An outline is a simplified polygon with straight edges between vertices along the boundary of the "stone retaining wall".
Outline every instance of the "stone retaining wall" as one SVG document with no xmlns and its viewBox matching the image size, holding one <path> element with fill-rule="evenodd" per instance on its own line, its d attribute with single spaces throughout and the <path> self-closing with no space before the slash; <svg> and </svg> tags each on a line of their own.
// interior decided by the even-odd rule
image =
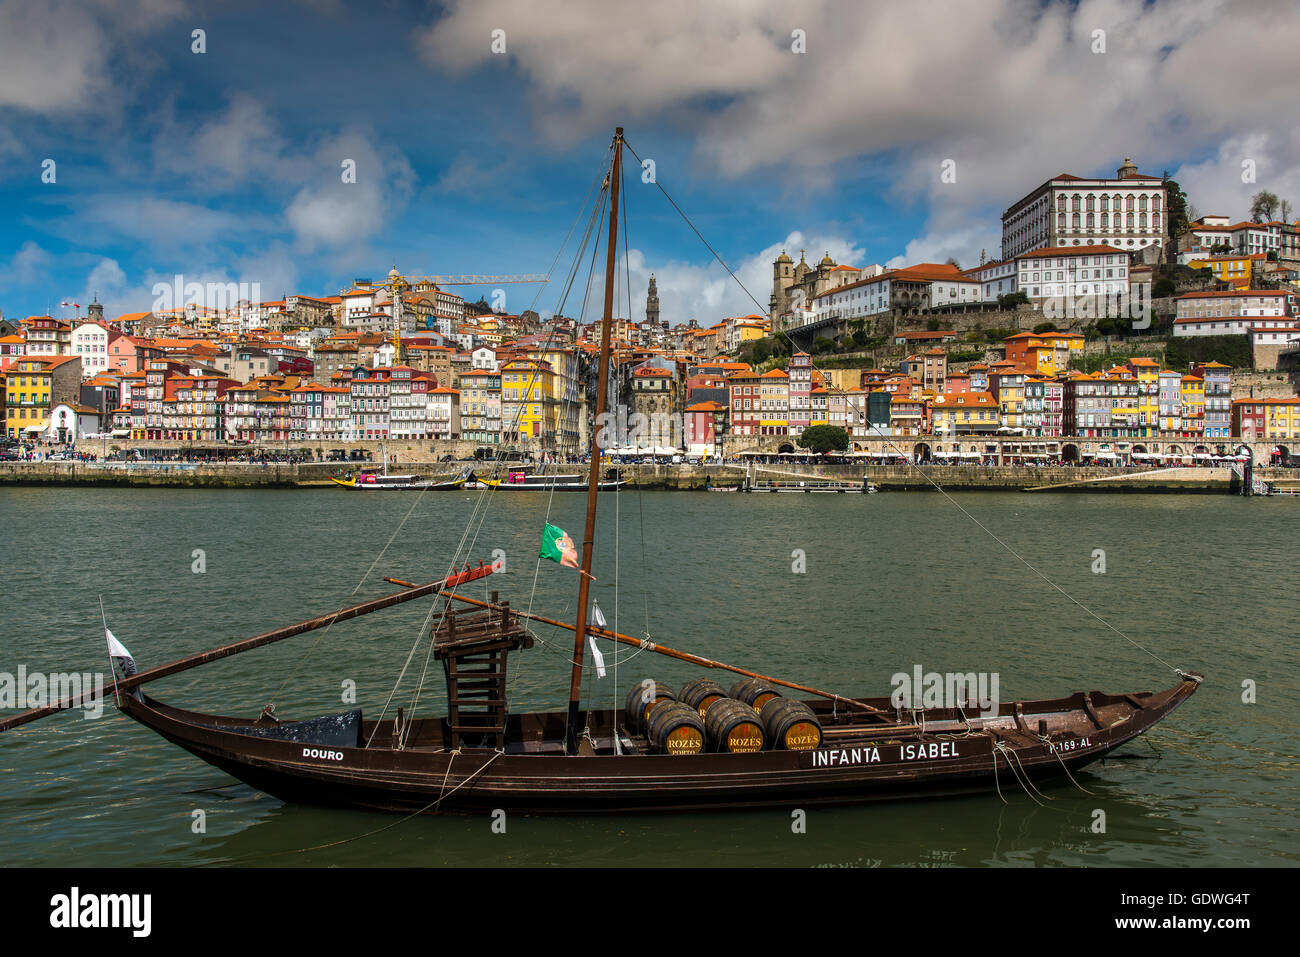
<svg viewBox="0 0 1300 957">
<path fill-rule="evenodd" d="M 936 483 L 945 490 L 999 489 L 1008 490 L 1055 486 L 1064 491 L 1125 491 L 1228 492 L 1233 484 L 1230 468 L 1182 468 L 1145 472 L 1115 468 L 928 466 L 921 470 L 904 466 L 819 466 L 777 465 L 757 467 L 755 477 L 757 481 L 796 484 L 800 481 L 843 481 L 860 483 L 865 479 L 887 490 L 934 490 Z M 5 463 L 0 463 L 0 485 L 61 485 L 219 488 L 333 488 L 328 478 L 340 469 L 337 464 L 269 465 L 140 465 L 72 463 Z M 633 488 L 687 490 L 740 485 L 746 474 L 743 466 L 636 465 L 611 467 Z M 1295 469 L 1256 469 L 1256 476 L 1266 481 L 1295 482 L 1300 476 Z M 459 468 L 440 465 L 411 470 L 425 477 L 446 477 Z"/>
</svg>

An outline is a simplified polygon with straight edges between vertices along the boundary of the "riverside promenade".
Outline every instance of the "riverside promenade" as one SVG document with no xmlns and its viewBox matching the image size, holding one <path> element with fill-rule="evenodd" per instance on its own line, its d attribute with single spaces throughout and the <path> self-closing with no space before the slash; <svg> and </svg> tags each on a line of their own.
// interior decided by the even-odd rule
<svg viewBox="0 0 1300 957">
<path fill-rule="evenodd" d="M 766 483 L 828 482 L 870 482 L 883 490 L 935 490 L 936 485 L 947 491 L 986 490 L 1019 490 L 1117 492 L 1229 493 L 1238 489 L 1231 467 L 1118 468 L 1100 467 L 935 465 L 909 466 L 815 465 L 785 464 L 755 467 L 753 480 Z M 0 462 L 0 485 L 54 485 L 128 487 L 249 488 L 322 488 L 341 495 L 345 492 L 329 479 L 357 467 L 332 463 L 289 463 L 81 462 Z M 601 471 L 607 478 L 613 470 L 633 488 L 687 491 L 741 485 L 747 472 L 741 465 L 608 465 Z M 437 479 L 453 478 L 469 463 L 402 465 L 399 471 Z M 1300 480 L 1297 469 L 1256 468 L 1255 478 L 1271 484 L 1291 485 Z M 562 471 L 582 471 L 582 466 L 561 466 Z M 479 475 L 491 474 L 479 464 Z"/>
</svg>

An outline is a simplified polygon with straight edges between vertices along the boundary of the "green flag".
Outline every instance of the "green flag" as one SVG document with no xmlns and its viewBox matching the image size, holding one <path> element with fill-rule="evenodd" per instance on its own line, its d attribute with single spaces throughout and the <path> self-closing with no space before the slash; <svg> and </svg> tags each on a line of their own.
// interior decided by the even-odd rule
<svg viewBox="0 0 1300 957">
<path fill-rule="evenodd" d="M 562 529 L 548 523 L 544 525 L 543 537 L 539 557 L 554 561 L 566 567 L 579 568 L 578 556 L 574 545 L 569 535 Z"/>
</svg>

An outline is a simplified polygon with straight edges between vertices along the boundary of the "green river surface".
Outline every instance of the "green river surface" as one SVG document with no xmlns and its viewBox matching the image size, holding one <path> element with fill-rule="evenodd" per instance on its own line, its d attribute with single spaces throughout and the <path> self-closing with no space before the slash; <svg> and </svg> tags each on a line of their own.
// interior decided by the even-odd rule
<svg viewBox="0 0 1300 957">
<path fill-rule="evenodd" d="M 852 696 L 887 695 L 896 671 L 997 672 L 1002 700 L 1054 697 L 1080 690 L 1151 691 L 1175 684 L 1174 666 L 1205 673 L 1200 691 L 1148 735 L 1076 777 L 1085 792 L 1065 780 L 1032 799 L 1008 776 L 998 794 L 810 810 L 804 834 L 793 832 L 791 810 L 572 817 L 511 816 L 502 835 L 487 816 L 401 816 L 290 805 L 234 781 L 108 707 L 96 721 L 70 711 L 0 735 L 0 859 L 7 866 L 185 865 L 332 866 L 613 865 L 867 866 L 1294 865 L 1300 857 L 1298 501 L 1193 495 L 966 493 L 951 503 L 938 494 L 814 495 L 603 494 L 594 590 L 611 625 L 697 654 Z M 481 492 L 222 491 L 67 488 L 0 488 L 0 672 L 107 671 L 97 597 L 102 595 L 110 628 L 146 668 L 391 590 L 383 576 L 423 582 L 443 576 Z M 433 605 L 424 599 L 166 678 L 149 687 L 160 700 L 194 710 L 253 717 L 271 700 L 283 719 L 343 711 L 343 683 L 355 680 L 357 701 L 372 716 L 383 707 Z M 534 578 L 546 493 L 493 494 L 470 553 L 476 559 L 504 549 L 507 573 L 466 588 L 480 597 L 494 586 L 518 608 L 573 620 L 577 574 L 547 561 Z M 512 658 L 514 711 L 564 708 L 572 635 L 542 627 L 539 645 Z M 584 681 L 596 704 L 620 706 L 631 683 L 652 676 L 678 687 L 699 669 L 636 649 L 605 649 L 610 677 Z M 559 492 L 550 503 L 550 520 L 581 540 L 585 496 Z M 1084 605 L 1169 664 L 1156 662 L 1049 586 L 973 520 Z M 432 661 L 418 713 L 444 714 L 442 669 Z M 424 644 L 393 701 L 410 709 Z M 795 549 L 805 555 L 806 573 L 793 572 Z M 1245 681 L 1254 682 L 1256 703 L 1243 703 Z M 195 549 L 203 549 L 205 570 L 193 571 Z"/>
</svg>

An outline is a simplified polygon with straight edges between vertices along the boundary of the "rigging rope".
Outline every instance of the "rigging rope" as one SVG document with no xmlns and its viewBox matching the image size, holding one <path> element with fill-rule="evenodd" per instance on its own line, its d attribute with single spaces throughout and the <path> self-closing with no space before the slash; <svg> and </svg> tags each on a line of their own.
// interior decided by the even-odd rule
<svg viewBox="0 0 1300 957">
<path fill-rule="evenodd" d="M 449 574 L 454 573 L 462 558 L 472 553 L 490 510 L 494 486 L 485 483 L 476 499 L 468 520 L 449 563 Z M 380 715 L 381 720 L 388 709 L 414 656 L 437 607 L 437 596 L 434 596 L 421 628 L 415 637 L 411 649 Z M 603 157 L 591 186 L 551 264 L 551 272 L 562 256 L 575 227 L 582 217 L 605 171 L 606 161 Z M 579 263 L 583 257 L 583 247 L 590 237 L 592 222 L 598 222 L 598 210 L 593 210 L 593 216 L 589 220 L 573 266 L 569 272 L 555 315 L 562 315 Z M 517 404 L 507 434 L 517 434 L 518 425 L 541 371 L 539 366 L 531 371 L 526 385 L 524 399 Z M 418 683 L 413 690 L 412 711 L 414 716 L 422 692 L 424 679 L 427 673 L 428 657 L 427 653 Z M 493 463 L 493 477 L 505 458 L 506 448 L 503 444 Z M 541 352 L 548 351 L 555 336 L 556 325 L 552 324 L 552 328 L 543 342 Z M 539 288 L 528 311 L 537 303 L 543 291 Z M 429 632 L 430 652 L 432 648 L 432 630 L 436 630 L 436 626 Z M 607 157 L 614 147 L 612 142 L 606 154 Z M 405 733 L 398 746 L 404 746 Z M 598 209 L 605 208 L 603 199 Z M 440 616 L 438 627 L 443 622 Z"/>
<path fill-rule="evenodd" d="M 1076 606 L 1109 630 L 1169 669 L 1178 672 L 1177 668 L 1130 637 L 1076 599 L 1034 566 L 955 501 L 932 477 L 911 460 L 911 456 L 904 455 L 887 436 L 882 436 L 898 456 L 906 459 L 908 465 L 938 491 L 945 499 L 1038 577 Z M 763 307 L 729 266 L 703 236 L 687 215 L 670 196 L 657 176 L 653 182 L 660 191 L 713 256 L 762 313 Z M 641 162 L 641 157 L 625 139 L 624 144 L 636 159 Z M 788 331 L 780 330 L 793 348 L 797 347 Z M 856 416 L 860 409 L 855 405 L 853 410 Z M 816 368 L 810 357 L 810 364 Z"/>
</svg>

